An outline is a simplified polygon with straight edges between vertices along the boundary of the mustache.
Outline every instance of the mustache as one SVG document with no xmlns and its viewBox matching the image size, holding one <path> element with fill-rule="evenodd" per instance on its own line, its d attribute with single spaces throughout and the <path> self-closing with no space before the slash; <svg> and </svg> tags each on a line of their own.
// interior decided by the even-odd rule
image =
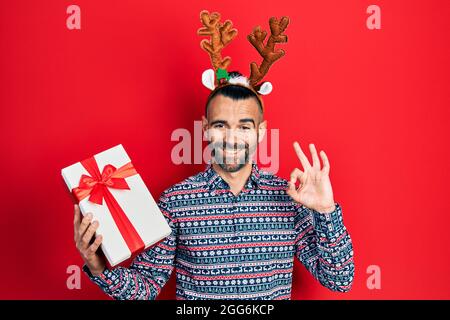
<svg viewBox="0 0 450 320">
<path fill-rule="evenodd" d="M 247 143 L 230 143 L 226 141 L 218 141 L 216 142 L 210 142 L 209 145 L 214 149 L 229 149 L 236 150 L 249 149 L 249 144 Z"/>
</svg>

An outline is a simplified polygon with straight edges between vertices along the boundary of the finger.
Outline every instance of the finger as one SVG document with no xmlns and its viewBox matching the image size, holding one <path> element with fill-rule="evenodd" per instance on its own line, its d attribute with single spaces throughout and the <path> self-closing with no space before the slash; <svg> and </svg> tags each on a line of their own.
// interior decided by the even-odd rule
<svg viewBox="0 0 450 320">
<path fill-rule="evenodd" d="M 80 224 L 80 214 L 81 214 L 79 206 L 76 203 L 74 206 L 74 224 L 77 225 L 75 224 Z"/>
<path fill-rule="evenodd" d="M 288 187 L 286 191 L 286 192 L 294 201 L 299 202 L 300 200 L 299 196 L 298 191 L 295 186 L 295 183 L 292 183 L 290 180 L 288 183 Z"/>
<path fill-rule="evenodd" d="M 78 232 L 79 238 L 81 238 L 84 234 L 89 226 L 92 220 L 93 215 L 91 214 L 93 213 L 87 213 L 83 218 L 79 227 Z"/>
<path fill-rule="evenodd" d="M 296 178 L 291 178 L 290 182 L 289 180 L 288 182 L 288 186 L 287 190 L 288 194 L 290 192 L 294 192 L 296 191 L 296 187 L 295 182 L 296 182 Z"/>
<path fill-rule="evenodd" d="M 312 144 L 309 144 L 310 151 L 312 156 L 313 164 L 313 168 L 320 170 L 320 161 L 314 144 L 310 143 Z"/>
<path fill-rule="evenodd" d="M 87 248 L 89 245 L 91 240 L 94 235 L 94 234 L 97 229 L 99 224 L 98 221 L 95 221 L 91 223 L 89 227 L 86 231 L 82 238 L 81 245 L 82 248 Z"/>
<path fill-rule="evenodd" d="M 103 239 L 102 235 L 98 235 L 95 239 L 95 240 L 89 247 L 87 252 L 89 256 L 90 255 L 95 254 L 101 244 Z"/>
<path fill-rule="evenodd" d="M 288 185 L 287 194 L 294 198 L 296 194 L 296 181 L 299 180 L 301 181 L 301 177 L 303 174 L 303 173 L 300 169 L 296 168 L 291 172 L 290 177 L 290 181 L 288 181 Z"/>
<path fill-rule="evenodd" d="M 294 182 L 294 187 L 297 179 L 300 181 L 298 182 L 300 182 L 298 187 L 297 190 L 298 191 L 303 187 L 307 185 L 309 180 L 310 180 L 308 177 L 308 173 L 302 171 L 296 168 L 291 174 L 291 178 L 293 182 Z M 297 178 L 295 179 L 296 180 L 292 179 L 292 176 L 293 175 Z"/>
<path fill-rule="evenodd" d="M 81 213 L 78 205 L 76 203 L 74 206 L 74 235 L 76 240 L 78 236 L 78 232 L 80 224 L 80 219 Z"/>
<path fill-rule="evenodd" d="M 297 196 L 297 192 L 295 187 L 295 183 L 292 183 L 290 180 L 288 183 L 288 187 L 286 191 L 286 192 L 289 196 L 295 200 Z"/>
<path fill-rule="evenodd" d="M 304 174 L 304 172 L 297 168 L 296 168 L 291 172 L 290 177 L 290 182 L 294 184 L 294 186 L 297 180 L 302 181 L 302 178 Z"/>
<path fill-rule="evenodd" d="M 286 192 L 290 197 L 294 199 L 296 195 L 296 191 L 295 188 L 292 183 L 287 184 L 289 185 L 288 190 L 287 188 Z"/>
<path fill-rule="evenodd" d="M 322 150 L 320 153 L 322 160 L 323 164 L 323 168 L 322 169 L 324 173 L 328 174 L 330 170 L 330 166 L 329 161 L 324 151 Z"/>
<path fill-rule="evenodd" d="M 311 168 L 311 166 L 306 156 L 303 152 L 298 142 L 294 142 L 294 148 L 298 157 L 302 164 L 304 170 Z"/>
</svg>

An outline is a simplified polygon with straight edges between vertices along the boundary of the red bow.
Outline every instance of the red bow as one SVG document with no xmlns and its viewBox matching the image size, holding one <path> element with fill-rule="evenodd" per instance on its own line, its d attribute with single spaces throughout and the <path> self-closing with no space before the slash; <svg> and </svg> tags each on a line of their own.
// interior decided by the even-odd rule
<svg viewBox="0 0 450 320">
<path fill-rule="evenodd" d="M 78 187 L 74 189 L 75 195 L 80 202 L 82 200 L 89 195 L 89 201 L 101 205 L 103 200 L 106 187 L 118 189 L 130 189 L 124 178 L 137 174 L 131 162 L 117 169 L 113 165 L 109 164 L 104 167 L 102 172 L 100 175 L 97 165 L 94 166 L 91 159 L 95 158 L 91 158 L 81 162 L 82 164 L 91 175 L 91 176 L 83 174 L 80 179 Z"/>
<path fill-rule="evenodd" d="M 146 247 L 141 238 L 124 212 L 111 193 L 109 188 L 130 190 L 125 178 L 138 174 L 131 162 L 128 163 L 116 169 L 113 165 L 109 164 L 105 165 L 101 174 L 98 168 L 95 158 L 92 157 L 80 162 L 90 175 L 83 174 L 80 179 L 78 187 L 71 191 L 79 202 L 89 196 L 89 201 L 97 204 L 102 205 L 104 199 L 109 210 L 117 226 L 129 249 L 133 253 Z"/>
</svg>

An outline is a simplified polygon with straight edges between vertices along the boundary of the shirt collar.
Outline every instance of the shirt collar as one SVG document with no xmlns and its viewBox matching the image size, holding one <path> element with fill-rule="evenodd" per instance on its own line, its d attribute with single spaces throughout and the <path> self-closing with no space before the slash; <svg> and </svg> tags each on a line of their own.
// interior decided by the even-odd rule
<svg viewBox="0 0 450 320">
<path fill-rule="evenodd" d="M 203 173 L 205 180 L 207 183 L 207 188 L 211 190 L 222 189 L 229 189 L 229 187 L 225 180 L 214 170 L 211 161 L 209 161 Z M 247 189 L 251 189 L 254 187 L 259 188 L 260 184 L 260 171 L 255 161 L 253 159 L 252 164 L 252 168 L 250 177 L 247 181 L 244 188 Z"/>
</svg>

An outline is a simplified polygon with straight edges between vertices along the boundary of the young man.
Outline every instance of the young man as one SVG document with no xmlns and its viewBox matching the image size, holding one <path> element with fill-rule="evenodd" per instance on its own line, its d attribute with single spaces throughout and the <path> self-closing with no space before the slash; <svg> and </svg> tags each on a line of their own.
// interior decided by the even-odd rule
<svg viewBox="0 0 450 320">
<path fill-rule="evenodd" d="M 335 291 L 345 292 L 351 289 L 354 274 L 353 251 L 350 236 L 343 223 L 341 206 L 334 200 L 329 176 L 330 164 L 324 151 L 320 152 L 321 164 L 315 146 L 310 144 L 311 164 L 298 143 L 294 143 L 294 147 L 304 170 L 294 169 L 289 182 L 272 174 L 260 171 L 251 158 L 266 129 L 262 104 L 254 91 L 239 85 L 227 85 L 216 90 L 209 97 L 203 122 L 203 129 L 208 138 L 212 152 L 212 159 L 205 171 L 192 176 L 164 191 L 159 200 L 159 206 L 172 229 L 171 236 L 137 256 L 129 268 L 119 267 L 113 270 L 106 269 L 104 257 L 96 253 L 102 240 L 100 235 L 93 239 L 99 222 L 91 222 L 91 214 L 81 219 L 79 208 L 75 206 L 74 227 L 76 245 L 85 263 L 83 271 L 108 295 L 116 299 L 155 299 L 176 267 L 176 299 L 290 299 L 294 258 L 298 258 L 311 274 L 324 286 Z M 300 187 L 294 186 L 299 179 Z"/>
</svg>

